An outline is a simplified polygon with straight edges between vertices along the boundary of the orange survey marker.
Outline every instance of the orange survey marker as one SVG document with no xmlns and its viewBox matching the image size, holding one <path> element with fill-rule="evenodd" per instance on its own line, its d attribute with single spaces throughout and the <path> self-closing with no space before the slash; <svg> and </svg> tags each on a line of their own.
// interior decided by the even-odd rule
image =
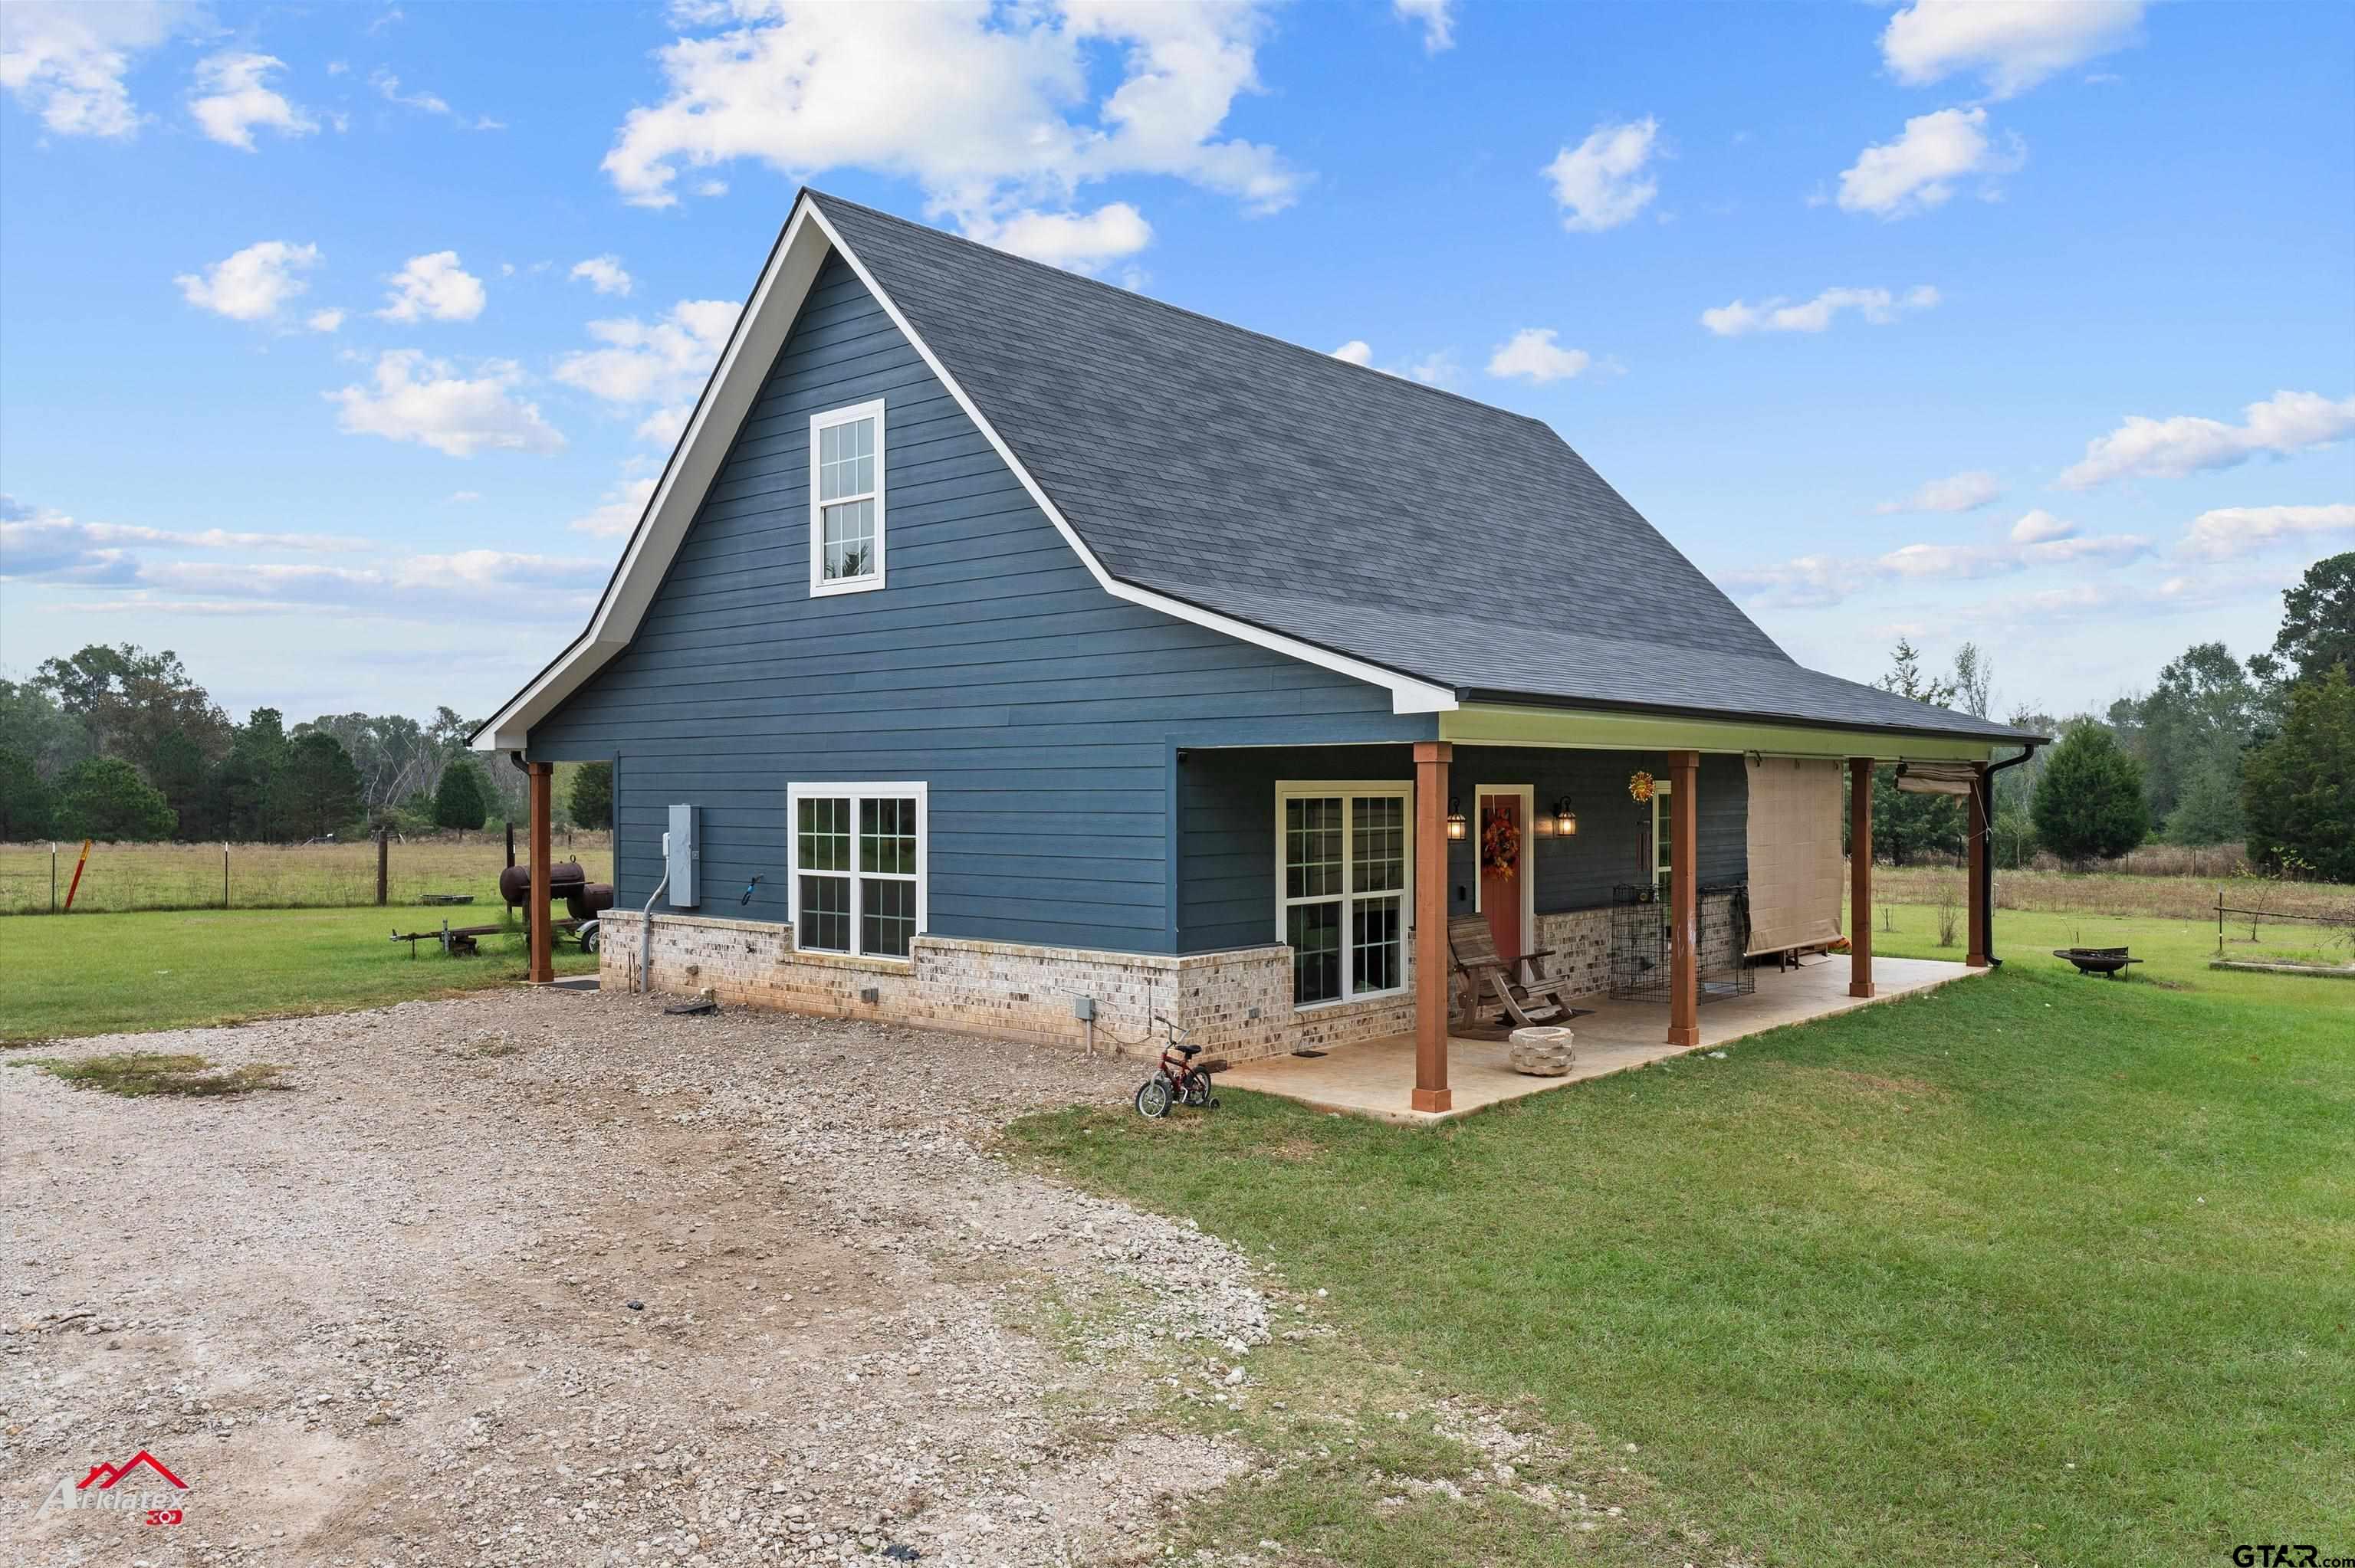
<svg viewBox="0 0 2355 1568">
<path fill-rule="evenodd" d="M 64 907 L 65 913 L 69 913 L 93 841 L 85 838 L 82 843 L 80 853 L 68 893 Z"/>
</svg>

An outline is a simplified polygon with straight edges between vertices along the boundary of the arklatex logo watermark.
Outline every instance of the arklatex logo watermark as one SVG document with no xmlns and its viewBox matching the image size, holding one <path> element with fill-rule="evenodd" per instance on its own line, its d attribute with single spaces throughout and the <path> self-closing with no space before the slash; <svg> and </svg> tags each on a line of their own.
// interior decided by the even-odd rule
<svg viewBox="0 0 2355 1568">
<path fill-rule="evenodd" d="M 183 1523 L 189 1487 L 144 1447 L 122 1465 L 99 1462 L 78 1482 L 69 1476 L 60 1478 L 39 1505 L 35 1518 L 46 1518 L 53 1510 L 66 1512 L 95 1510 L 135 1515 L 151 1527 Z"/>
</svg>

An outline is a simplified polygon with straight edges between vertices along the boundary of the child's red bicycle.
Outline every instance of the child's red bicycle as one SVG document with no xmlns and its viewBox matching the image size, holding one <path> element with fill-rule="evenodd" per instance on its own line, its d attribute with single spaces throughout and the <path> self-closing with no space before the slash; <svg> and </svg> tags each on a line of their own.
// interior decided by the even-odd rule
<svg viewBox="0 0 2355 1568">
<path fill-rule="evenodd" d="M 1179 1102 L 1194 1107 L 1216 1107 L 1219 1103 L 1212 1091 L 1212 1075 L 1228 1065 L 1222 1059 L 1196 1063 L 1202 1048 L 1184 1042 L 1169 1021 L 1156 1015 L 1152 1021 L 1164 1030 L 1167 1040 L 1156 1074 L 1146 1081 L 1135 1094 L 1135 1106 L 1140 1115 L 1151 1119 L 1164 1117 Z"/>
</svg>

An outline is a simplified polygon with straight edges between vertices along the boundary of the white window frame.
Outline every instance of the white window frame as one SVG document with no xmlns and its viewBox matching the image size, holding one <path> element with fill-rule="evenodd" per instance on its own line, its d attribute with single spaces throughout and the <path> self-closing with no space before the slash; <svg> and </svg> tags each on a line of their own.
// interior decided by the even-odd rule
<svg viewBox="0 0 2355 1568">
<path fill-rule="evenodd" d="M 929 787 L 922 781 L 794 783 L 787 786 L 788 916 L 794 929 L 794 945 L 797 951 L 870 959 L 879 962 L 910 962 L 912 959 L 912 941 L 929 934 Z M 860 865 L 861 842 L 857 803 L 863 799 L 913 799 L 916 814 L 915 924 L 910 954 L 868 954 L 863 948 L 863 880 L 870 875 L 911 880 L 900 874 L 869 873 Z M 846 799 L 850 801 L 849 947 L 846 949 L 809 947 L 805 941 L 800 909 L 799 806 L 805 799 Z M 813 874 L 832 875 L 843 874 L 828 871 Z"/>
<path fill-rule="evenodd" d="M 1414 886 L 1416 864 L 1415 784 L 1405 780 L 1279 780 L 1275 787 L 1273 880 L 1276 942 L 1287 946 L 1288 911 L 1295 904 L 1333 903 L 1337 895 L 1289 897 L 1287 886 L 1285 807 L 1288 800 L 1340 797 L 1345 800 L 1341 852 L 1342 890 L 1337 896 L 1342 911 L 1341 995 L 1294 1006 L 1300 1012 L 1377 998 L 1401 996 L 1412 991 L 1415 918 Z M 1379 991 L 1356 991 L 1352 947 L 1354 904 L 1359 895 L 1353 885 L 1356 818 L 1346 800 L 1357 797 L 1390 797 L 1402 801 L 1404 831 L 1402 884 L 1396 895 L 1401 900 L 1401 985 Z"/>
<path fill-rule="evenodd" d="M 812 415 L 809 427 L 808 468 L 810 552 L 810 593 L 814 598 L 883 588 L 886 580 L 885 400 L 879 398 Z M 820 434 L 824 429 L 871 418 L 875 424 L 873 491 L 820 502 Z M 825 576 L 824 506 L 843 504 L 871 499 L 874 513 L 873 570 L 860 577 L 828 580 Z"/>
</svg>

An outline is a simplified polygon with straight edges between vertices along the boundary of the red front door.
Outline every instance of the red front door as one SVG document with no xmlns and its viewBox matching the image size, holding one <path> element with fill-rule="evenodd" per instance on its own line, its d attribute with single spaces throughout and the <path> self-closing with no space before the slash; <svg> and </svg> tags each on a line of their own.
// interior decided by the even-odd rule
<svg viewBox="0 0 2355 1568">
<path fill-rule="evenodd" d="M 1527 861 L 1527 829 L 1518 798 L 1500 794 L 1484 798 L 1480 803 L 1480 901 L 1499 954 L 1509 959 L 1526 952 L 1522 928 L 1523 888 L 1521 881 Z"/>
</svg>

